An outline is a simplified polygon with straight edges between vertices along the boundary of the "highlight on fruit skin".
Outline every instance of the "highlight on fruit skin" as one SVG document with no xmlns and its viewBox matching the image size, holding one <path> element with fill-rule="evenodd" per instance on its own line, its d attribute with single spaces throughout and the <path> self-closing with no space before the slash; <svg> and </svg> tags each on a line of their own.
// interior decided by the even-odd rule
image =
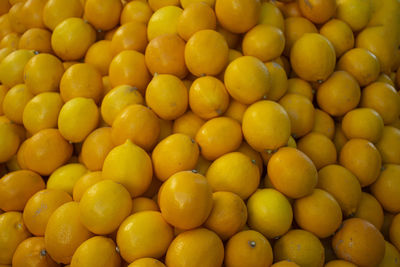
<svg viewBox="0 0 400 267">
<path fill-rule="evenodd" d="M 400 266 L 400 0 L 27 0 L 0 0 L 0 266 L 27 267 L 269 267 L 377 267 Z"/>
</svg>

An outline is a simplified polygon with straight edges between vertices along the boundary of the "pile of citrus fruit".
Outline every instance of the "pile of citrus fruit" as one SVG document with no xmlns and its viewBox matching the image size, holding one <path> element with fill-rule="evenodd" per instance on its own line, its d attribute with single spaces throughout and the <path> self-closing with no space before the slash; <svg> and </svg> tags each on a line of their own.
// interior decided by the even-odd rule
<svg viewBox="0 0 400 267">
<path fill-rule="evenodd" d="M 71 0 L 0 0 L 0 267 L 120 267 L 297 267 L 400 267 L 400 86 L 400 0 L 394 0 Z"/>
</svg>

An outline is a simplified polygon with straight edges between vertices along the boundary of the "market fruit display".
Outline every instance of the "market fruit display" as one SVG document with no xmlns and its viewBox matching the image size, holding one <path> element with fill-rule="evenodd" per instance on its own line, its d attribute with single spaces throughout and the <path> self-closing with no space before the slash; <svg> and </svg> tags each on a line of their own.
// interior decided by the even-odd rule
<svg viewBox="0 0 400 267">
<path fill-rule="evenodd" d="M 0 0 L 0 267 L 322 267 L 400 267 L 400 0 Z"/>
</svg>

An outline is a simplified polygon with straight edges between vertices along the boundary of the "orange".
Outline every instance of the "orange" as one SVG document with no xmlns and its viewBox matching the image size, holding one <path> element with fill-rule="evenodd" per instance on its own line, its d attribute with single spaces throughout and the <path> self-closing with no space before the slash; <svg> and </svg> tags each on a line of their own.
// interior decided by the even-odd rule
<svg viewBox="0 0 400 267">
<path fill-rule="evenodd" d="M 167 137 L 157 144 L 152 153 L 152 157 L 153 167 L 156 177 L 162 181 L 166 180 L 172 175 L 178 172 L 186 170 L 190 170 L 194 169 L 198 160 L 199 152 L 199 148 L 196 142 L 188 136 L 184 134 L 177 133 L 171 135 Z"/>
<path fill-rule="evenodd" d="M 333 140 L 337 151 L 337 153 L 341 153 L 340 152 L 342 148 L 348 140 L 346 136 L 344 134 L 342 130 L 341 123 L 336 123 L 335 126 L 335 131 Z"/>
<path fill-rule="evenodd" d="M 306 81 L 299 78 L 290 78 L 288 81 L 288 86 L 287 93 L 295 94 L 299 94 L 304 96 L 308 98 L 311 101 L 313 101 L 314 93 L 314 91 L 310 84 Z"/>
<path fill-rule="evenodd" d="M 73 190 L 75 184 L 79 179 L 82 176 L 88 172 L 85 166 L 79 163 L 69 163 L 60 167 L 53 172 L 50 176 L 47 182 L 47 189 L 58 189 L 62 190 L 66 192 L 72 196 Z"/>
<path fill-rule="evenodd" d="M 344 22 L 340 20 L 336 19 L 332 19 L 323 25 L 320 30 L 320 34 L 326 37 L 331 43 L 335 49 L 336 57 L 340 57 L 344 53 L 354 47 L 354 36 L 352 31 L 350 27 Z"/>
<path fill-rule="evenodd" d="M 376 147 L 370 142 L 366 140 L 362 139 L 351 139 L 345 144 L 341 150 L 339 160 L 340 164 L 350 170 L 357 177 L 360 182 L 361 186 L 364 187 L 369 185 L 376 181 L 379 175 L 381 167 L 381 157 Z"/>
<path fill-rule="evenodd" d="M 26 88 L 25 84 L 20 84 L 13 87 L 9 90 L 4 97 L 3 102 L 3 111 L 7 118 L 15 123 L 22 124 L 23 122 L 23 113 L 24 109 L 27 104 L 33 97 L 30 91 Z"/>
<path fill-rule="evenodd" d="M 315 111 L 312 102 L 310 101 L 304 96 L 297 94 L 287 94 L 280 99 L 279 103 L 286 111 L 288 115 L 291 122 L 291 133 L 294 138 L 302 137 L 311 131 L 314 125 Z"/>
<path fill-rule="evenodd" d="M 193 34 L 187 42 L 185 48 L 185 61 L 189 71 L 196 76 L 211 75 L 217 75 L 225 68 L 228 63 L 229 48 L 226 41 L 221 34 L 213 30 L 200 30 Z"/>
<path fill-rule="evenodd" d="M 175 76 L 168 74 L 161 74 L 153 77 L 150 83 L 148 84 L 145 95 L 146 103 L 152 110 L 156 114 L 161 118 L 167 120 L 173 120 L 179 117 L 185 113 L 188 105 L 188 93 L 187 89 L 181 80 Z"/>
<path fill-rule="evenodd" d="M 217 267 L 222 265 L 224 258 L 224 247 L 222 242 L 218 236 L 213 232 L 203 228 L 198 228 L 198 229 L 187 231 L 180 234 L 173 240 L 167 251 L 165 262 L 167 266 L 186 267 L 201 267 L 199 266 Z"/>
<path fill-rule="evenodd" d="M 351 262 L 359 266 L 377 266 L 383 258 L 385 251 L 385 243 L 382 235 L 370 222 L 357 218 L 354 218 L 345 220 L 341 228 L 334 236 L 332 240 L 332 245 L 336 255 L 339 259 L 343 259 Z"/>
<path fill-rule="evenodd" d="M 150 82 L 151 78 L 149 71 L 147 69 L 144 55 L 136 51 L 129 50 L 123 51 L 114 57 L 110 64 L 109 72 L 109 76 L 112 87 L 115 87 L 119 85 L 129 85 L 137 88 L 142 93 L 144 93 L 148 83 Z"/>
<path fill-rule="evenodd" d="M 289 61 L 287 57 L 283 55 L 281 55 L 281 56 L 273 60 L 277 63 L 285 70 L 286 74 L 291 73 L 291 66 Z"/>
<path fill-rule="evenodd" d="M 222 27 L 234 33 L 245 33 L 257 24 L 260 14 L 260 7 L 261 9 L 260 1 L 256 0 L 247 1 L 245 0 L 238 0 L 233 2 L 228 0 L 217 0 L 215 4 L 215 10 L 218 20 Z"/>
<path fill-rule="evenodd" d="M 108 125 L 112 125 L 114 121 L 117 116 L 123 109 L 131 104 L 143 104 L 144 102 L 143 96 L 140 93 L 136 88 L 128 85 L 121 85 L 116 87 L 115 87 L 106 94 L 103 99 L 101 105 L 101 114 L 103 119 Z"/>
<path fill-rule="evenodd" d="M 93 65 L 85 63 L 78 63 L 68 68 L 63 75 L 60 82 L 60 93 L 62 98 L 66 102 L 76 97 L 82 97 L 91 98 L 97 103 L 99 103 L 103 94 L 102 85 L 102 78 L 100 73 Z"/>
<path fill-rule="evenodd" d="M 84 8 L 84 16 L 89 22 L 92 25 L 97 29 L 104 30 L 109 30 L 115 27 L 119 22 L 120 15 L 122 10 L 122 4 L 120 0 L 104 0 L 100 3 L 96 0 L 86 0 Z"/>
<path fill-rule="evenodd" d="M 55 54 L 65 61 L 78 60 L 84 57 L 85 54 L 89 48 L 95 41 L 96 37 L 96 33 L 92 26 L 87 22 L 80 18 L 71 17 L 64 20 L 55 27 L 51 39 L 51 44 Z"/>
<path fill-rule="evenodd" d="M 164 219 L 159 211 L 145 211 L 136 213 L 128 217 L 121 225 L 118 230 L 117 237 L 117 242 L 122 258 L 128 262 L 132 262 L 138 259 L 146 257 L 159 258 L 165 254 L 173 238 L 173 229 Z"/>
<path fill-rule="evenodd" d="M 396 247 L 387 241 L 385 241 L 385 252 L 384 257 L 383 259 L 379 265 L 379 267 L 388 266 L 398 266 L 399 264 L 400 254 Z"/>
<path fill-rule="evenodd" d="M 370 108 L 358 108 L 348 112 L 343 118 L 342 123 L 342 129 L 344 133 L 348 139 L 356 138 L 360 138 L 365 139 L 373 143 L 377 143 L 381 138 L 384 126 L 383 120 L 382 119 L 378 112 Z"/>
<path fill-rule="evenodd" d="M 359 204 L 361 200 L 361 187 L 355 175 L 345 168 L 339 165 L 332 164 L 325 167 L 319 170 L 318 174 L 319 178 L 317 187 L 323 189 L 334 197 L 337 201 L 341 208 L 345 217 L 354 215 L 358 208 Z"/>
<path fill-rule="evenodd" d="M 240 145 L 242 141 L 242 133 L 240 125 L 237 121 L 227 117 L 218 117 L 209 120 L 201 126 L 196 135 L 195 138 L 196 141 L 200 147 L 201 154 L 205 159 L 210 160 L 214 160 L 219 157 L 229 152 L 235 151 Z"/>
<path fill-rule="evenodd" d="M 42 175 L 49 175 L 56 169 L 67 162 L 67 160 L 71 157 L 73 149 L 72 145 L 65 140 L 57 129 L 45 129 L 40 131 L 35 134 L 27 141 L 22 157 L 25 164 L 27 168 L 36 172 Z"/>
<path fill-rule="evenodd" d="M 341 224 L 342 220 L 342 212 L 338 203 L 332 195 L 325 191 L 320 189 L 314 189 L 312 194 L 296 200 L 293 206 L 295 220 L 299 227 L 314 234 L 320 238 L 325 238 L 334 234 Z"/>
<path fill-rule="evenodd" d="M 337 64 L 337 68 L 340 70 L 345 70 L 355 78 L 361 86 L 365 86 L 373 82 L 378 78 L 380 71 L 380 64 L 376 56 L 366 49 L 362 48 L 354 48 L 345 53 L 340 59 Z M 362 62 L 362 64 L 359 63 Z"/>
<path fill-rule="evenodd" d="M 103 179 L 110 179 L 123 185 L 130 193 L 133 198 L 141 195 L 149 188 L 152 178 L 153 173 L 151 159 L 145 151 L 138 146 L 134 144 L 128 139 L 125 143 L 114 148 L 109 152 L 104 161 L 102 172 Z"/>
<path fill-rule="evenodd" d="M 10 17 L 9 13 L 5 13 L 7 14 L 0 15 L 0 38 L 2 38 L 13 31 L 11 27 L 11 22 L 9 18 L 11 18 Z"/>
<path fill-rule="evenodd" d="M 26 228 L 22 219 L 22 214 L 19 212 L 6 212 L 0 215 L 0 260 L 0 264 L 5 264 L 3 265 L 11 264 L 13 255 L 17 248 L 20 243 L 26 239 L 31 236 L 31 235 Z"/>
<path fill-rule="evenodd" d="M 174 119 L 173 128 L 173 133 L 180 133 L 185 134 L 194 139 L 198 131 L 205 122 L 205 121 L 191 111 L 189 110 L 184 114 L 175 120 Z"/>
<path fill-rule="evenodd" d="M 228 107 L 229 101 L 229 96 L 223 83 L 219 80 L 211 76 L 205 76 L 196 79 L 192 84 L 189 91 L 189 102 L 191 110 L 197 115 L 203 119 L 210 119 L 221 115 L 225 112 Z"/>
<path fill-rule="evenodd" d="M 84 62 L 92 65 L 96 67 L 96 68 L 100 73 L 103 76 L 108 74 L 109 66 L 113 57 L 111 50 L 111 41 L 106 40 L 102 40 L 97 42 L 90 46 L 85 56 Z"/>
<path fill-rule="evenodd" d="M 15 50 L 9 47 L 5 47 L 7 48 L 1 48 L 0 51 L 0 62 L 7 56 Z"/>
<path fill-rule="evenodd" d="M 259 59 L 264 62 L 269 61 L 280 56 L 284 50 L 285 44 L 285 38 L 283 32 L 279 28 L 265 24 L 261 24 L 256 26 L 246 33 L 243 39 L 242 46 L 243 54 L 247 56 L 253 56 Z"/>
<path fill-rule="evenodd" d="M 399 201 L 397 191 L 398 176 L 400 169 L 400 165 L 390 164 L 384 165 L 379 177 L 375 183 L 371 187 L 371 192 L 379 202 L 385 210 L 393 213 L 397 213 L 400 209 Z"/>
<path fill-rule="evenodd" d="M 1 39 L 0 43 L 0 47 L 3 48 L 9 48 L 13 50 L 13 51 L 18 49 L 20 37 L 20 35 L 16 33 L 9 33 Z"/>
<path fill-rule="evenodd" d="M 82 162 L 89 170 L 94 171 L 98 171 L 102 169 L 103 163 L 107 155 L 114 147 L 111 136 L 112 130 L 110 127 L 103 127 L 95 130 L 88 135 L 84 141 L 82 147 L 80 156 Z"/>
<path fill-rule="evenodd" d="M 298 267 L 299 265 L 292 261 L 288 260 L 282 260 L 277 262 L 270 266 L 275 267 Z M 295 3 L 297 2 L 293 2 L 291 3 Z"/>
<path fill-rule="evenodd" d="M 382 137 L 376 145 L 381 155 L 383 163 L 387 163 L 400 164 L 399 155 L 400 139 L 400 130 L 394 127 L 389 126 L 385 126 L 383 129 Z"/>
<path fill-rule="evenodd" d="M 159 211 L 159 209 L 158 205 L 153 199 L 145 197 L 138 197 L 133 199 L 132 200 L 132 209 L 131 214 L 132 214 L 143 211 Z"/>
<path fill-rule="evenodd" d="M 59 266 L 48 254 L 45 247 L 45 242 L 43 237 L 32 237 L 25 240 L 19 244 L 13 256 L 12 261 L 12 266 L 18 267 L 29 266 L 36 266 L 55 267 Z"/>
<path fill-rule="evenodd" d="M 176 34 L 164 34 L 153 39 L 149 42 L 146 48 L 145 54 L 145 58 L 146 64 L 149 70 L 153 75 L 158 74 L 171 74 L 176 76 L 181 79 L 187 75 L 188 71 L 186 65 L 184 56 L 185 42 Z"/>
<path fill-rule="evenodd" d="M 348 24 L 354 32 L 360 31 L 362 29 L 367 25 L 370 19 L 371 11 L 371 3 L 367 1 L 357 0 L 340 0 L 336 1 L 337 7 L 336 13 L 336 17 L 341 20 Z"/>
<path fill-rule="evenodd" d="M 171 135 L 172 133 L 173 121 L 171 120 L 166 120 L 159 118 L 158 118 L 160 125 L 160 132 L 159 136 L 157 140 L 157 144 L 158 143 L 165 138 Z"/>
<path fill-rule="evenodd" d="M 337 155 L 336 148 L 333 142 L 327 137 L 320 133 L 312 132 L 301 138 L 297 143 L 297 148 L 301 151 L 305 153 L 313 162 L 315 166 L 318 170 L 325 166 L 336 163 Z"/>
<path fill-rule="evenodd" d="M 327 113 L 332 116 L 341 116 L 353 109 L 357 106 L 360 100 L 361 94 L 360 87 L 357 82 L 358 81 L 348 73 L 344 71 L 336 71 L 324 82 L 320 85 L 317 91 L 317 102 L 320 108 Z"/>
<path fill-rule="evenodd" d="M 268 188 L 264 189 L 261 189 L 257 191 L 251 196 L 247 202 L 248 216 L 248 223 L 251 228 L 258 231 L 266 237 L 269 238 L 276 238 L 286 233 L 291 227 L 293 216 L 292 208 L 287 198 L 275 189 Z"/>
<path fill-rule="evenodd" d="M 240 146 L 237 150 L 237 152 L 240 152 L 244 154 L 250 158 L 252 162 L 256 164 L 260 172 L 260 176 L 262 174 L 263 170 L 263 161 L 260 153 L 255 150 L 248 144 L 244 141 L 245 142 L 242 142 Z"/>
<path fill-rule="evenodd" d="M 356 42 L 356 47 L 363 48 L 367 49 L 377 57 L 380 63 L 382 72 L 389 74 L 393 63 L 394 63 L 395 57 L 393 56 L 396 52 L 397 46 L 394 41 L 390 34 L 391 30 L 383 26 L 379 25 L 379 26 L 370 27 L 366 28 L 357 35 Z"/>
<path fill-rule="evenodd" d="M 245 204 L 243 200 L 236 194 L 229 192 L 214 192 L 213 195 L 213 207 L 210 214 L 205 223 L 204 226 L 209 229 L 217 233 L 222 240 L 227 240 L 241 230 L 242 230 L 246 223 L 247 219 L 247 209 Z"/>
<path fill-rule="evenodd" d="M 355 267 L 358 266 L 348 261 L 340 260 L 333 260 L 328 262 L 323 266 L 326 267 Z"/>
<path fill-rule="evenodd" d="M 179 4 L 179 0 L 148 0 L 148 3 L 152 10 L 155 11 L 165 6 L 178 6 Z"/>
<path fill-rule="evenodd" d="M 381 73 L 376 81 L 377 82 L 381 82 L 386 83 L 394 87 L 395 87 L 394 79 L 387 75 L 388 74 L 382 73 Z"/>
<path fill-rule="evenodd" d="M 32 233 L 37 236 L 44 236 L 45 230 L 48 220 L 51 215 L 57 208 L 65 203 L 72 201 L 71 196 L 67 193 L 61 190 L 57 189 L 45 189 L 38 192 L 31 197 L 26 204 L 23 213 L 23 218 L 27 228 Z"/>
<path fill-rule="evenodd" d="M 201 0 L 180 0 L 180 3 L 183 8 L 186 8 L 192 4 L 196 3 L 203 2 L 209 6 L 213 8 L 214 8 L 215 2 L 215 0 L 203 0 L 205 1 Z"/>
<path fill-rule="evenodd" d="M 0 82 L 7 87 L 10 88 L 18 84 L 23 83 L 24 68 L 28 61 L 35 55 L 33 51 L 29 50 L 21 49 L 13 52 L 6 56 L 0 63 Z"/>
<path fill-rule="evenodd" d="M 313 190 L 317 183 L 317 171 L 312 161 L 302 151 L 289 147 L 283 147 L 273 154 L 267 165 L 269 177 L 274 187 L 279 191 L 291 198 L 300 198 L 312 193 Z"/>
<path fill-rule="evenodd" d="M 23 49 L 34 50 L 41 53 L 52 53 L 51 42 L 51 34 L 48 30 L 36 28 L 32 28 L 24 32 L 24 33 L 19 40 L 18 47 L 19 49 Z"/>
<path fill-rule="evenodd" d="M 112 130 L 112 139 L 115 145 L 119 145 L 124 143 L 128 139 L 132 141 L 135 144 L 141 147 L 146 150 L 151 150 L 157 143 L 160 132 L 160 124 L 158 118 L 153 111 L 146 107 L 142 105 L 138 104 L 134 104 L 128 106 L 119 113 L 116 117 L 113 123 Z"/>
<path fill-rule="evenodd" d="M 10 9 L 8 14 L 10 26 L 11 26 L 12 31 L 19 33 L 22 33 L 26 31 L 27 29 L 26 25 L 23 23 L 23 19 L 25 15 L 23 12 L 24 2 L 17 2 L 19 3 L 15 3 Z"/>
<path fill-rule="evenodd" d="M 131 1 L 127 3 L 123 6 L 123 7 L 120 18 L 120 24 L 122 25 L 128 22 L 135 21 L 141 22 L 142 23 L 147 24 L 153 12 L 149 5 L 146 1 Z"/>
<path fill-rule="evenodd" d="M 282 106 L 275 102 L 271 101 L 259 101 L 247 108 L 243 117 L 242 128 L 244 136 L 248 144 L 258 152 L 271 152 L 286 144 L 290 135 L 290 120 L 288 114 Z"/>
<path fill-rule="evenodd" d="M 289 57 L 292 47 L 297 40 L 301 38 L 304 34 L 309 33 L 318 33 L 318 31 L 315 25 L 310 21 L 299 14 L 298 16 L 289 17 L 285 19 L 285 55 Z"/>
<path fill-rule="evenodd" d="M 125 50 L 135 50 L 142 53 L 144 52 L 147 44 L 147 32 L 146 25 L 141 22 L 133 21 L 124 24 L 117 29 L 112 38 L 111 45 L 111 52 L 115 55 Z"/>
<path fill-rule="evenodd" d="M 336 7 L 336 1 L 334 0 L 327 0 L 323 1 L 319 0 L 299 0 L 298 2 L 299 8 L 303 16 L 307 18 L 311 21 L 317 24 L 321 24 L 327 21 L 332 17 L 335 15 Z"/>
<path fill-rule="evenodd" d="M 268 99 L 275 101 L 277 101 L 287 92 L 288 88 L 288 82 L 287 75 L 284 68 L 280 65 L 274 61 L 270 62 L 264 63 L 267 68 L 270 75 L 271 86 L 268 95 Z"/>
<path fill-rule="evenodd" d="M 232 152 L 223 155 L 214 161 L 209 167 L 206 174 L 207 180 L 214 192 L 219 191 L 226 191 L 234 193 L 238 195 L 243 199 L 247 199 L 257 188 L 260 180 L 260 173 L 256 164 L 249 157 L 242 153 L 238 152 Z"/>
<path fill-rule="evenodd" d="M 80 215 L 80 219 L 84 226 L 95 234 L 102 235 L 109 234 L 115 231 L 126 217 L 130 214 L 132 207 L 132 203 L 130 195 L 124 186 L 111 180 L 103 180 L 89 187 L 83 194 L 79 203 Z"/>
<path fill-rule="evenodd" d="M 2 0 L 0 3 L 0 14 L 2 15 L 8 12 L 11 6 L 12 5 L 8 2 L 10 1 L 4 0 Z"/>
<path fill-rule="evenodd" d="M 48 221 L 44 236 L 45 238 L 45 246 L 52 259 L 63 264 L 70 264 L 73 255 L 78 247 L 85 241 L 94 235 L 86 229 L 80 221 L 79 214 L 79 204 L 75 202 L 68 202 L 58 207 L 53 213 L 48 220 Z"/>
<path fill-rule="evenodd" d="M 370 194 L 363 192 L 362 193 L 362 194 L 358 209 L 354 215 L 355 218 L 360 218 L 372 223 L 379 231 L 382 227 L 384 219 L 384 215 L 382 207 L 375 197 Z"/>
<path fill-rule="evenodd" d="M 167 5 L 160 8 L 157 8 L 157 10 L 152 7 L 152 1 L 150 1 L 149 4 L 155 12 L 151 16 L 147 25 L 147 36 L 149 41 L 159 36 L 166 34 L 177 34 L 178 32 L 177 27 L 178 29 L 178 22 L 183 10 L 180 8 L 172 5 L 168 5 L 167 1 L 162 1 Z M 159 0 L 153 0 L 156 1 L 161 1 Z M 173 1 L 179 2 L 178 0 Z"/>
<path fill-rule="evenodd" d="M 25 205 L 30 198 L 37 192 L 45 188 L 45 184 L 41 176 L 31 171 L 25 170 L 16 171 L 10 172 L 2 177 L 0 180 L 0 204 L 1 202 L 0 208 L 4 211 L 20 211 L 24 210 Z"/>
<path fill-rule="evenodd" d="M 42 13 L 44 6 L 45 5 L 47 1 L 39 0 L 26 0 L 28 1 L 24 1 L 24 5 L 21 12 L 22 12 L 23 16 L 22 21 L 25 26 L 29 29 L 34 28 L 44 28 L 45 25 L 43 24 Z"/>
<path fill-rule="evenodd" d="M 26 130 L 32 134 L 34 134 L 43 129 L 52 128 L 56 128 L 59 113 L 63 104 L 63 102 L 59 94 L 55 92 L 45 92 L 37 95 L 30 100 L 26 105 L 24 109 L 23 116 L 23 123 Z"/>
<path fill-rule="evenodd" d="M 240 40 L 240 35 L 235 33 L 233 33 L 224 28 L 218 23 L 217 24 L 217 31 L 223 36 L 227 43 L 229 47 L 229 48 L 233 49 L 233 48 L 237 47 L 238 44 Z"/>
<path fill-rule="evenodd" d="M 13 124 L 10 123 L 12 122 L 1 122 L 0 125 L 0 162 L 6 162 L 10 159 L 17 153 L 18 149 L 19 146 L 21 142 L 20 138 L 15 130 L 15 128 L 13 128 Z"/>
<path fill-rule="evenodd" d="M 73 189 L 73 197 L 74 201 L 79 202 L 86 190 L 90 188 L 93 185 L 103 180 L 101 171 L 97 171 L 95 172 L 88 172 L 82 175 L 75 183 Z"/>
<path fill-rule="evenodd" d="M 302 230 L 296 229 L 288 232 L 275 243 L 273 248 L 275 261 L 288 260 L 292 261 L 301 266 L 323 266 L 325 257 L 324 248 L 320 241 L 316 236 L 309 232 Z"/>
<path fill-rule="evenodd" d="M 315 132 L 323 134 L 332 140 L 334 136 L 335 132 L 335 126 L 334 121 L 330 115 L 323 111 L 319 109 L 315 109 L 314 128 L 313 126 L 312 132 Z"/>
<path fill-rule="evenodd" d="M 2 85 L 0 85 L 0 115 L 4 115 L 3 109 L 2 107 L 4 98 L 8 90 L 8 88 L 6 86 Z"/>
<path fill-rule="evenodd" d="M 335 66 L 335 61 L 336 57 L 334 47 L 327 38 L 320 34 L 314 33 L 306 33 L 294 43 L 290 53 L 290 60 L 293 69 L 298 76 L 303 79 L 308 81 L 315 82 L 315 81 L 320 82 L 325 81 L 333 73 Z"/>
<path fill-rule="evenodd" d="M 246 230 L 236 234 L 230 239 L 226 245 L 225 252 L 225 257 L 224 262 L 226 267 L 230 267 L 249 266 L 257 267 L 270 266 L 273 260 L 273 254 L 271 246 L 269 242 L 263 235 L 256 231 L 250 230 Z"/>
<path fill-rule="evenodd" d="M 245 112 L 248 106 L 248 105 L 243 104 L 233 99 L 231 99 L 226 111 L 225 110 L 224 116 L 234 119 L 240 123 L 242 123 L 242 120 Z"/>
<path fill-rule="evenodd" d="M 136 260 L 129 265 L 128 267 L 165 267 L 165 265 L 161 262 L 158 260 L 151 258 L 142 258 L 137 260 Z M 140 2 L 138 1 L 131 1 L 134 2 Z"/>
<path fill-rule="evenodd" d="M 232 97 L 234 99 L 243 104 L 252 104 L 261 99 L 266 99 L 271 86 L 270 75 L 268 69 L 261 60 L 251 56 L 242 56 L 229 63 L 225 71 L 224 77 L 224 81 L 227 91 Z"/>
<path fill-rule="evenodd" d="M 43 8 L 43 22 L 45 26 L 51 30 L 55 29 L 57 25 L 66 19 L 72 17 L 81 17 L 83 13 L 83 8 L 82 4 L 80 0 L 48 0 Z"/>
<path fill-rule="evenodd" d="M 58 91 L 58 89 L 64 70 L 62 63 L 58 58 L 50 54 L 43 53 L 36 55 L 29 60 L 25 66 L 24 71 L 24 81 L 26 85 L 30 92 L 36 95 L 43 92 Z"/>
<path fill-rule="evenodd" d="M 58 127 L 62 135 L 65 139 L 75 143 L 84 141 L 87 136 L 97 127 L 99 119 L 99 112 L 98 108 L 94 102 L 93 99 L 81 97 L 77 97 L 70 100 L 63 105 L 60 111 L 58 119 Z"/>
<path fill-rule="evenodd" d="M 284 31 L 284 18 L 282 13 L 279 8 L 272 3 L 266 2 L 262 2 L 261 7 L 260 15 L 259 19 L 258 24 L 264 24 L 272 26 L 279 28 L 283 33 Z"/>
<path fill-rule="evenodd" d="M 398 250 L 400 246 L 400 222 L 399 218 L 400 218 L 399 214 L 398 214 L 393 217 L 393 218 L 389 228 L 389 235 L 390 241 Z"/>
<path fill-rule="evenodd" d="M 400 115 L 400 95 L 396 91 L 393 86 L 386 83 L 379 82 L 375 82 L 364 88 L 362 92 L 360 104 L 361 107 L 366 107 L 371 108 L 378 112 L 382 118 L 385 125 L 390 124 L 396 120 Z"/>
<path fill-rule="evenodd" d="M 193 229 L 200 226 L 205 222 L 211 211 L 213 203 L 212 196 L 212 190 L 205 177 L 197 173 L 189 171 L 183 171 L 174 174 L 167 180 L 163 184 L 159 191 L 158 200 L 161 212 L 165 220 L 170 224 L 181 229 Z M 185 195 L 188 197 L 182 198 L 180 195 Z"/>
<path fill-rule="evenodd" d="M 198 31 L 207 29 L 214 30 L 216 29 L 216 16 L 213 9 L 207 3 L 198 1 L 194 1 L 194 2 L 185 6 L 183 11 L 179 18 L 177 26 L 177 30 L 180 37 L 186 41 L 188 41 L 192 35 Z"/>
<path fill-rule="evenodd" d="M 92 266 L 105 267 L 117 267 L 121 266 L 121 258 L 117 251 L 117 247 L 112 239 L 100 236 L 96 236 L 87 240 L 80 245 L 76 250 L 72 258 L 71 262 L 71 266 L 76 267 Z"/>
</svg>

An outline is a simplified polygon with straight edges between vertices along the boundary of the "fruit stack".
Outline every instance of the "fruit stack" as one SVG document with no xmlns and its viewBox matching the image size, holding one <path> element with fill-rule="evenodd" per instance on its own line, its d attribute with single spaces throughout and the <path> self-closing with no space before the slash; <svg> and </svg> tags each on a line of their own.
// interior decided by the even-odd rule
<svg viewBox="0 0 400 267">
<path fill-rule="evenodd" d="M 58 0 L 0 0 L 0 267 L 62 267 L 269 267 L 390 267 L 400 266 L 400 23 L 400 0 Z"/>
</svg>

